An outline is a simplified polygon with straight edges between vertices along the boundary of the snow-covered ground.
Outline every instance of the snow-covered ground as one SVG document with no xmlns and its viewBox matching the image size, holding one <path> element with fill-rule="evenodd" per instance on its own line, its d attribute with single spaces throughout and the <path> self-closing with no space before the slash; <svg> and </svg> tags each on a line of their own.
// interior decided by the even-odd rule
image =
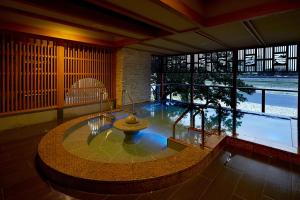
<svg viewBox="0 0 300 200">
<path fill-rule="evenodd" d="M 266 100 L 265 113 L 275 115 L 285 116 L 292 117 L 297 117 L 297 100 L 298 96 L 297 92 L 284 92 L 270 91 L 266 91 Z M 293 90 L 297 91 L 298 87 L 298 81 L 297 77 L 266 77 L 264 78 L 261 77 L 257 78 L 241 78 L 246 84 L 252 85 L 257 88 L 277 89 L 286 90 Z M 244 95 L 247 97 L 247 101 L 243 102 L 238 105 L 238 109 L 240 109 L 244 111 L 261 112 L 261 91 L 257 90 L 255 94 L 249 95 Z"/>
<path fill-rule="evenodd" d="M 297 117 L 297 109 L 295 108 L 291 108 L 278 106 L 270 105 L 266 105 L 265 108 L 265 113 L 274 115 L 292 117 Z M 257 112 L 257 113 L 261 112 L 261 104 L 249 102 L 243 102 L 238 105 L 238 109 L 242 110 L 243 111 Z"/>
<path fill-rule="evenodd" d="M 286 92 L 270 91 L 266 91 L 265 102 L 266 103 L 265 108 L 265 113 L 273 115 L 291 117 L 297 117 L 297 107 L 298 101 L 297 103 L 298 96 L 297 92 Z M 298 79 L 294 77 L 267 77 L 263 78 L 261 77 L 251 78 L 247 78 L 243 77 L 242 80 L 256 88 L 273 89 L 289 90 L 293 90 L 297 91 L 298 85 Z M 247 98 L 247 102 L 240 102 L 237 107 L 239 109 L 243 111 L 250 112 L 254 112 L 261 113 L 261 91 L 257 90 L 254 94 L 250 95 L 245 94 L 243 95 Z M 181 100 L 179 96 L 172 96 L 172 99 L 180 101 Z M 194 103 L 202 103 L 195 99 Z"/>
</svg>

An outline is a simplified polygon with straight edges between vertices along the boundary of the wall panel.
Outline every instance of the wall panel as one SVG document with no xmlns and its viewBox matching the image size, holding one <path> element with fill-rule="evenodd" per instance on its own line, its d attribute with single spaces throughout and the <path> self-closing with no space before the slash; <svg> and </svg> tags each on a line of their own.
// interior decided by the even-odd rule
<svg viewBox="0 0 300 200">
<path fill-rule="evenodd" d="M 52 108 L 56 108 L 56 102 L 54 98 L 57 91 L 55 85 L 49 85 L 50 81 L 55 82 L 56 76 L 56 54 L 55 54 L 57 46 L 54 41 L 37 39 L 25 38 L 12 34 L 1 32 L 0 67 L 0 72 L 1 82 L 0 113 L 11 113 L 43 109 Z M 53 71 L 49 71 L 51 65 Z"/>
<path fill-rule="evenodd" d="M 65 46 L 65 64 L 64 68 L 65 72 L 64 77 L 65 89 L 64 87 L 65 103 L 67 105 L 86 104 L 90 103 L 99 102 L 101 98 L 103 101 L 115 99 L 113 90 L 114 75 L 113 64 L 111 61 L 112 54 L 112 50 L 103 48 L 92 47 L 79 45 L 69 44 Z"/>
<path fill-rule="evenodd" d="M 39 39 L 41 38 L 10 32 L 0 31 L 0 116 L 2 115 L 43 110 L 48 109 L 61 108 L 67 106 L 87 104 L 98 102 L 102 99 L 103 101 L 115 99 L 115 94 L 113 86 L 115 81 L 114 68 L 112 60 L 113 50 L 94 46 L 87 46 L 75 43 L 63 42 L 58 43 L 55 39 Z"/>
</svg>

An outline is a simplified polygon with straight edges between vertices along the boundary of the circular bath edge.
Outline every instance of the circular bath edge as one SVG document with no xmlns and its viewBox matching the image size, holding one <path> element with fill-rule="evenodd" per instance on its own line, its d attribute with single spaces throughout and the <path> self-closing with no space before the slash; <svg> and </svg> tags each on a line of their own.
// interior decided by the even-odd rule
<svg viewBox="0 0 300 200">
<path fill-rule="evenodd" d="M 172 156 L 151 161 L 132 163 L 104 163 L 80 158 L 70 153 L 64 148 L 62 144 L 65 132 L 75 126 L 89 119 L 99 116 L 99 115 L 90 115 L 74 119 L 64 123 L 56 127 L 47 133 L 42 139 L 39 144 L 36 162 L 39 171 L 49 181 L 62 186 L 82 191 L 105 194 L 119 194 L 142 193 L 157 190 L 183 182 L 199 171 L 203 166 L 203 160 L 209 152 L 205 150 L 189 145 L 183 144 L 171 138 L 167 139 L 169 143 L 180 148 L 184 145 L 184 148 L 176 154 Z"/>
</svg>

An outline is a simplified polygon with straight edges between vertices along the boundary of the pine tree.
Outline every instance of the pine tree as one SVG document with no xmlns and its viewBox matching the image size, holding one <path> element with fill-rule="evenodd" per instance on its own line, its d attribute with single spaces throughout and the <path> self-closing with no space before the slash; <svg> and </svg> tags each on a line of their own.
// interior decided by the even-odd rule
<svg viewBox="0 0 300 200">
<path fill-rule="evenodd" d="M 232 95 L 232 76 L 231 69 L 226 68 L 224 62 L 218 61 L 212 63 L 213 72 L 201 72 L 199 69 L 194 75 L 194 101 L 200 101 L 203 108 L 212 107 L 218 108 L 219 103 L 223 107 L 230 108 Z M 166 99 L 171 94 L 180 97 L 181 101 L 188 103 L 191 95 L 190 87 L 189 85 L 191 81 L 191 73 L 186 73 L 186 71 L 180 72 L 182 68 L 190 70 L 186 63 L 181 63 L 174 57 L 173 57 L 175 65 L 172 65 L 172 71 L 168 70 L 165 74 L 165 81 L 166 85 L 164 88 L 164 94 L 163 98 Z M 244 94 L 252 94 L 256 91 L 250 88 L 253 86 L 246 84 L 242 79 L 237 79 L 237 85 L 238 89 L 237 94 L 237 102 L 243 102 L 247 100 Z M 221 117 L 223 126 L 229 131 L 231 131 L 232 125 L 231 109 L 221 109 Z M 211 129 L 216 128 L 218 121 L 218 117 L 217 113 L 209 116 L 206 113 L 206 128 Z M 152 73 L 151 82 L 156 83 L 160 82 L 160 73 Z M 241 120 L 243 114 L 239 112 L 237 116 L 237 127 L 241 125 Z"/>
</svg>

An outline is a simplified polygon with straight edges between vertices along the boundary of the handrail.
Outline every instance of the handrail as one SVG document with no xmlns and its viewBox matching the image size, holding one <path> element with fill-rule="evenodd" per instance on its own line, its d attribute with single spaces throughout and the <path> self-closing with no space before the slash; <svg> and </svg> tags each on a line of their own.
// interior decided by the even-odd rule
<svg viewBox="0 0 300 200">
<path fill-rule="evenodd" d="M 127 94 L 127 96 L 130 101 L 132 105 L 132 114 L 136 113 L 134 111 L 134 102 L 131 96 L 126 89 L 123 89 L 122 91 L 122 95 L 123 99 L 122 97 L 123 102 L 122 105 L 123 109 L 121 110 L 124 110 L 124 94 Z"/>
<path fill-rule="evenodd" d="M 102 113 L 102 110 L 103 98 L 104 100 L 103 95 L 107 94 L 107 92 L 102 92 L 101 90 L 100 95 L 100 112 L 101 116 L 106 117 L 112 120 L 114 120 L 114 116 L 112 114 L 113 105 L 111 104 L 113 104 L 111 100 L 109 99 L 107 99 L 107 101 L 110 105 L 109 104 L 110 108 L 110 116 L 107 114 Z"/>
<path fill-rule="evenodd" d="M 173 137 L 175 140 L 175 131 L 177 123 L 190 111 L 190 108 L 188 108 L 175 122 L 173 125 Z"/>
<path fill-rule="evenodd" d="M 150 90 L 151 90 L 151 93 L 153 93 L 154 94 L 155 91 L 155 100 L 159 99 L 158 92 L 156 88 L 153 87 L 158 85 L 150 85 L 150 88 L 151 88 Z M 159 84 L 158 84 L 159 85 Z"/>
<path fill-rule="evenodd" d="M 190 111 L 194 109 L 197 109 L 195 113 L 193 113 L 192 118 L 192 123 L 190 128 L 194 130 L 200 130 L 195 128 L 195 117 L 200 113 L 201 113 L 201 134 L 202 132 L 201 138 L 202 144 L 201 142 L 201 147 L 204 148 L 205 140 L 205 120 L 204 109 L 207 108 L 207 104 L 205 107 L 201 107 L 199 108 L 198 106 L 190 105 L 190 107 L 185 110 L 177 119 L 174 123 L 173 126 L 173 138 L 175 139 L 176 126 L 181 119 Z M 221 135 L 221 114 L 222 108 L 220 103 L 218 103 L 218 110 L 219 114 L 218 119 L 218 135 Z"/>
<path fill-rule="evenodd" d="M 204 108 L 200 108 L 193 114 L 192 123 L 192 129 L 195 129 L 195 119 L 196 115 L 198 115 L 201 111 L 201 131 L 202 135 L 201 136 L 201 140 L 202 142 L 201 147 L 204 148 L 205 134 L 205 123 Z"/>
<path fill-rule="evenodd" d="M 103 98 L 104 92 L 101 91 L 100 94 L 100 114 L 102 111 Z"/>
<path fill-rule="evenodd" d="M 298 92 L 297 90 L 293 90 L 279 89 L 264 88 L 250 87 L 237 87 L 237 89 L 244 89 L 261 90 L 270 91 L 285 92 L 289 92 L 293 93 L 294 92 Z M 223 88 L 232 88 L 232 86 L 227 86 L 217 85 L 219 86 L 213 85 L 208 85 L 198 84 L 194 84 L 195 88 L 196 86 L 201 87 L 206 87 Z M 187 86 L 191 85 L 189 84 L 171 83 L 164 83 L 165 86 L 172 85 Z M 159 84 L 150 84 L 153 85 L 161 85 Z"/>
<path fill-rule="evenodd" d="M 196 115 L 198 115 L 201 111 L 203 109 L 199 109 L 193 114 L 192 119 L 192 127 L 195 128 L 195 119 Z"/>
<path fill-rule="evenodd" d="M 257 90 L 261 91 L 261 112 L 264 113 L 265 113 L 266 109 L 265 110 L 266 104 L 266 92 L 270 91 L 270 92 L 274 91 L 275 92 L 279 92 L 294 93 L 298 93 L 298 91 L 296 90 L 278 89 L 261 88 L 251 87 L 237 87 L 237 89 L 242 89 Z M 194 84 L 194 87 L 217 88 L 227 88 L 231 89 L 234 87 L 230 86 L 223 86 L 219 85 L 219 86 L 212 85 Z M 185 87 L 190 85 L 191 84 L 186 84 L 170 83 L 166 83 L 165 86 L 171 88 L 172 85 L 186 86 Z M 172 100 L 171 97 L 170 100 Z M 158 85 L 160 84 L 155 84 Z"/>
<path fill-rule="evenodd" d="M 204 131 L 205 127 L 205 120 L 204 111 L 205 110 L 201 109 L 201 124 L 202 128 L 201 126 L 202 130 L 202 136 L 201 134 L 202 143 L 202 148 L 204 148 L 205 138 L 205 129 Z"/>
<path fill-rule="evenodd" d="M 220 137 L 221 133 L 221 128 L 222 116 L 221 115 L 222 111 L 222 107 L 220 103 L 218 103 L 218 134 Z"/>
</svg>

